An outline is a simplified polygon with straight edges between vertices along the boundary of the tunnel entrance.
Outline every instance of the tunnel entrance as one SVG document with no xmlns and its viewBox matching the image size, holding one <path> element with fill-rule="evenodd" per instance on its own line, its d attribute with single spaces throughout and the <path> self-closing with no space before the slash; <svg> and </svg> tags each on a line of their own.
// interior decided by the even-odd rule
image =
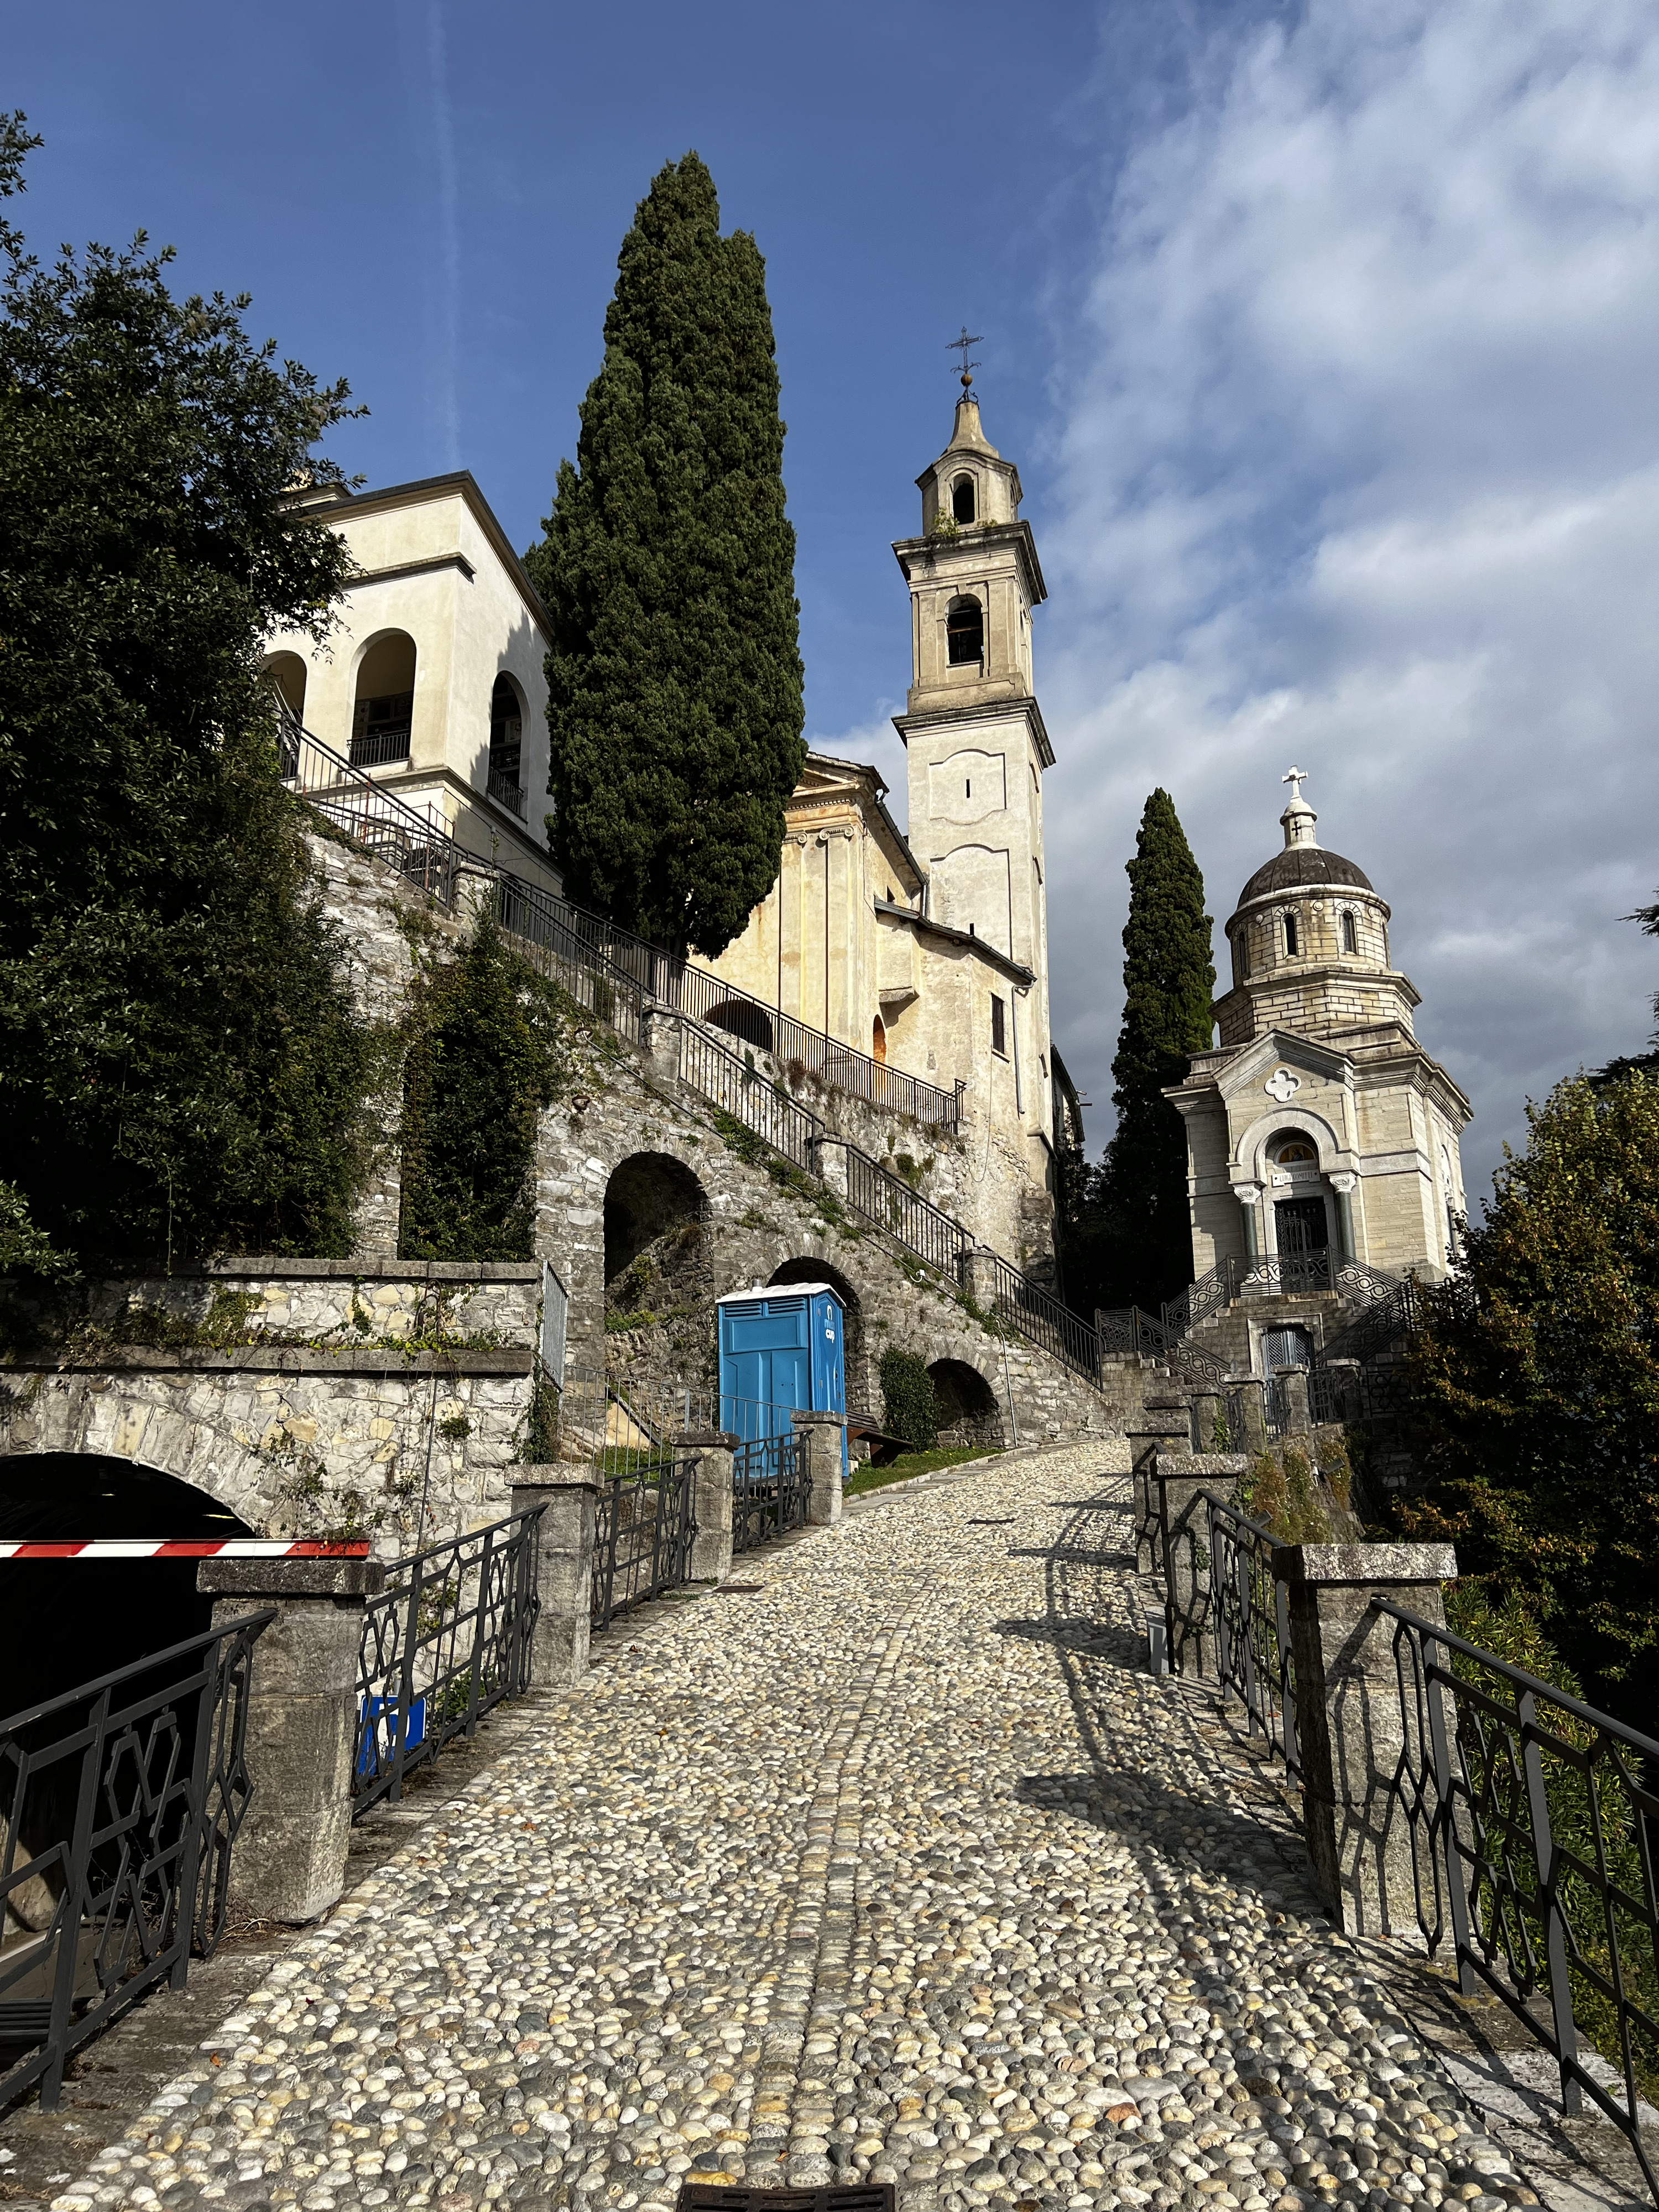
<svg viewBox="0 0 1659 2212">
<path fill-rule="evenodd" d="M 996 1396 L 984 1377 L 966 1362 L 945 1358 L 933 1363 L 928 1370 L 934 1389 L 939 1445 L 948 1448 L 975 1446 L 1000 1447 L 1005 1443 L 1002 1416 Z"/>
<path fill-rule="evenodd" d="M 196 1591 L 197 1559 L 134 1558 L 0 1559 L 0 1602 L 7 1618 L 9 1659 L 0 1697 L 0 1719 L 204 1632 L 211 1626 L 212 1600 Z M 77 1454 L 39 1454 L 0 1460 L 0 1543 L 33 1543 L 91 1539 L 224 1539 L 256 1533 L 211 1497 L 185 1483 L 122 1459 Z"/>
</svg>

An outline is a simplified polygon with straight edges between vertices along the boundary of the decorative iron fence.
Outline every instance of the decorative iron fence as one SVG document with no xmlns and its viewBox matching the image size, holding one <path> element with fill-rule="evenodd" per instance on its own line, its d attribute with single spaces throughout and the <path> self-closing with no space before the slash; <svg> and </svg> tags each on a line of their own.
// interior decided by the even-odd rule
<svg viewBox="0 0 1659 2212">
<path fill-rule="evenodd" d="M 679 1074 L 732 1118 L 738 1121 L 791 1162 L 809 1173 L 817 1172 L 817 1146 L 825 1130 L 822 1121 L 792 1098 L 782 1085 L 757 1069 L 751 1052 L 746 1062 L 716 1042 L 704 1032 L 682 1024 L 679 1032 Z"/>
<path fill-rule="evenodd" d="M 1224 1389 L 1228 1371 L 1224 1363 L 1203 1347 L 1175 1333 L 1137 1307 L 1116 1310 L 1096 1310 L 1096 1330 L 1102 1353 L 1135 1354 L 1168 1365 L 1190 1381 L 1218 1391 Z"/>
<path fill-rule="evenodd" d="M 360 1648 L 352 1782 L 354 1818 L 386 1796 L 397 1802 L 408 1773 L 436 1756 L 457 1735 L 474 1735 L 480 1718 L 504 1698 L 521 1694 L 531 1686 L 532 1633 L 539 1604 L 538 1588 L 539 1522 L 545 1507 L 540 1505 L 399 1561 L 389 1571 L 386 1589 L 367 1602 Z"/>
<path fill-rule="evenodd" d="M 742 1553 L 791 1529 L 805 1527 L 810 1492 L 806 1438 L 800 1431 L 763 1437 L 744 1446 L 733 1454 L 733 1552 Z"/>
<path fill-rule="evenodd" d="M 225 1929 L 231 1853 L 251 1796 L 244 1748 L 254 1643 L 275 1611 L 266 1608 L 113 1672 L 0 1723 L 0 2052 L 21 2052 L 0 2076 L 0 2105 L 38 2081 L 42 2108 L 58 2106 L 67 2057 L 77 2046 L 163 1979 L 182 1989 L 191 1954 L 210 1957 Z"/>
<path fill-rule="evenodd" d="M 606 1630 L 617 1614 L 685 1581 L 696 1527 L 693 1509 L 696 1458 L 674 1458 L 629 1474 L 611 1475 L 602 1482 L 598 1505 L 592 1589 L 592 1627 L 595 1632 Z"/>
<path fill-rule="evenodd" d="M 1327 1340 L 1322 1351 L 1322 1360 L 1352 1359 L 1367 1362 L 1416 1334 L 1421 1311 L 1419 1288 L 1414 1276 L 1402 1280 L 1382 1279 L 1387 1286 L 1360 1315 Z"/>
<path fill-rule="evenodd" d="M 1377 1304 L 1398 1300 L 1405 1285 L 1365 1263 L 1329 1250 L 1225 1258 L 1176 1298 L 1161 1306 L 1161 1325 L 1171 1340 L 1183 1337 L 1205 1321 L 1243 1297 L 1336 1292 L 1351 1300 Z M 1349 1330 L 1359 1329 L 1370 1316 L 1361 1316 Z"/>
<path fill-rule="evenodd" d="M 486 792 L 488 797 L 504 806 L 521 819 L 526 816 L 527 790 L 511 775 L 493 769 L 487 770 Z"/>
<path fill-rule="evenodd" d="M 994 1254 L 983 1256 L 992 1280 L 994 1309 L 999 1319 L 1018 1331 L 1075 1372 L 1097 1384 L 1100 1377 L 1100 1342 L 1096 1330 L 1042 1286 Z"/>
<path fill-rule="evenodd" d="M 943 1273 L 957 1279 L 962 1255 L 973 1249 L 973 1240 L 962 1225 L 851 1145 L 847 1149 L 848 1202 L 854 1210 Z"/>
<path fill-rule="evenodd" d="M 1564 2109 L 1580 2112 L 1585 2094 L 1629 2141 L 1651 2196 L 1659 2203 L 1659 2143 L 1639 2125 L 1638 2099 L 1654 2100 L 1659 2063 L 1659 1743 L 1394 1603 L 1376 1598 L 1376 1609 L 1393 1623 L 1401 1733 L 1393 1794 L 1410 1828 L 1419 1924 L 1432 1954 L 1448 1943 L 1466 1997 L 1487 1990 L 1557 2062 Z M 1623 2084 L 1623 2102 L 1580 2057 L 1580 2033 L 1611 2061 Z"/>
<path fill-rule="evenodd" d="M 1206 1492 L 1207 1559 L 1205 1601 L 1212 1627 L 1216 1679 L 1239 1697 L 1251 1723 L 1284 1759 L 1291 1778 L 1299 1780 L 1301 1771 L 1296 1714 L 1294 1668 L 1285 1582 L 1275 1572 L 1274 1560 L 1288 1548 L 1267 1528 Z"/>
</svg>

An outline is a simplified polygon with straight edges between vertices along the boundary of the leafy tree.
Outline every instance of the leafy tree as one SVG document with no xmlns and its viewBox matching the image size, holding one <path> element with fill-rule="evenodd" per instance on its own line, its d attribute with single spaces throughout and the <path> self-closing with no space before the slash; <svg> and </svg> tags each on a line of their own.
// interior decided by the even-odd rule
<svg viewBox="0 0 1659 2212">
<path fill-rule="evenodd" d="M 1125 865 L 1132 884 L 1129 913 L 1123 935 L 1125 1007 L 1113 1070 L 1118 1124 L 1097 1167 L 1090 1169 L 1079 1157 L 1061 1163 L 1060 1188 L 1061 1250 L 1067 1297 L 1079 1307 L 1139 1305 L 1153 1310 L 1191 1281 L 1192 1265 L 1185 1137 L 1181 1119 L 1162 1092 L 1185 1079 L 1192 1054 L 1208 1048 L 1212 1033 L 1211 1006 L 1215 978 L 1203 884 L 1170 796 L 1159 787 L 1146 801 L 1134 858 Z"/>
<path fill-rule="evenodd" d="M 508 1261 L 531 1258 L 534 1216 L 532 1170 L 538 1113 L 556 1094 L 562 1065 L 545 984 L 506 946 L 496 926 L 487 919 L 479 922 L 462 958 L 437 969 L 421 986 L 414 1035 L 405 1063 L 400 1243 L 402 1256 L 425 1260 Z"/>
<path fill-rule="evenodd" d="M 1498 1171 L 1486 1221 L 1467 1231 L 1462 1259 L 1451 1280 L 1425 1293 L 1426 1318 L 1413 1358 L 1425 1404 L 1420 1484 L 1398 1510 L 1410 1533 L 1455 1540 L 1462 1574 L 1478 1580 L 1491 1607 L 1536 1620 L 1598 1701 L 1648 1729 L 1659 1683 L 1659 1080 L 1638 1070 L 1597 1091 L 1583 1076 L 1562 1084 L 1542 1107 L 1528 1107 L 1529 1146 Z"/>
<path fill-rule="evenodd" d="M 43 271 L 9 225 L 0 231 L 0 1155 L 6 1165 L 7 1247 L 22 1258 L 183 1255 L 213 1245 L 342 1253 L 367 1144 L 361 1103 L 376 1078 L 375 1040 L 354 1015 L 338 944 L 308 874 L 297 811 L 277 775 L 270 702 L 260 682 L 262 639 L 279 624 L 324 634 L 349 558 L 325 521 L 283 503 L 296 475 L 338 476 L 311 448 L 344 410 L 345 394 L 246 338 L 243 299 L 173 299 L 162 277 L 169 255 L 92 247 Z M 28 140 L 14 116 L 0 144 L 0 191 L 15 191 Z"/>
<path fill-rule="evenodd" d="M 553 512 L 526 562 L 550 610 L 550 837 L 571 895 L 674 951 L 716 955 L 736 938 L 778 875 L 785 804 L 803 770 L 803 679 L 793 584 L 794 533 L 785 515 L 779 388 L 763 258 L 748 234 L 720 237 L 715 185 L 697 155 L 659 172 L 620 251 L 617 289 L 605 321 L 605 359 L 583 403 L 577 464 L 561 463 Z"/>
</svg>

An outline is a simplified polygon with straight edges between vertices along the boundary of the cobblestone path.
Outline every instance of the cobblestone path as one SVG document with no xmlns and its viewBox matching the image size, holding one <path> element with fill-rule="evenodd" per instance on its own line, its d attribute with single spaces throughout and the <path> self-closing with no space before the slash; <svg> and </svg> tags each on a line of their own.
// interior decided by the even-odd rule
<svg viewBox="0 0 1659 2212">
<path fill-rule="evenodd" d="M 838 2173 L 895 2182 L 912 2210 L 1173 2204 L 1287 2212 L 1333 2201 L 1492 2212 L 1533 2199 L 1346 1943 L 1313 1914 L 1279 1844 L 1290 1834 L 1270 1774 L 1231 1754 L 1201 1699 L 1146 1676 L 1127 1540 L 1127 1485 L 1098 1445 L 1009 1458 L 984 1473 L 887 1498 L 842 1527 L 738 1564 L 739 1589 L 686 1603 L 666 1626 L 612 1632 L 593 1674 L 283 1961 L 204 2055 L 56 2206 L 355 2205 L 671 2207 L 681 2177 L 820 2183 Z"/>
</svg>

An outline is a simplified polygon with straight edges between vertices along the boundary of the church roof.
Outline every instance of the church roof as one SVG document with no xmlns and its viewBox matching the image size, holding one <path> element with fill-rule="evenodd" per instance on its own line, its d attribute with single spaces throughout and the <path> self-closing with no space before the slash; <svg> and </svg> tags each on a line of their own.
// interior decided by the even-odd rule
<svg viewBox="0 0 1659 2212">
<path fill-rule="evenodd" d="M 1298 846 L 1282 850 L 1253 874 L 1245 885 L 1237 903 L 1240 908 L 1260 897 L 1298 887 L 1345 885 L 1369 890 L 1374 888 L 1363 871 L 1347 859 L 1317 846 Z"/>
</svg>

